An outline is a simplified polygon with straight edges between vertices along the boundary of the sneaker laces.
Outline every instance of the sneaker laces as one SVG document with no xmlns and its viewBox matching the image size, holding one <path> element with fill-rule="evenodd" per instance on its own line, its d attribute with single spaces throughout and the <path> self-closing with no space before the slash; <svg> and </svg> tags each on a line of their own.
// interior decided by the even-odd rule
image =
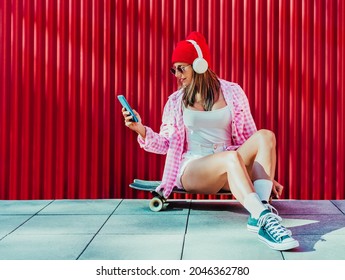
<svg viewBox="0 0 345 280">
<path fill-rule="evenodd" d="M 273 213 L 277 215 L 279 215 L 278 210 L 266 201 L 263 201 L 264 206 Z"/>
<path fill-rule="evenodd" d="M 283 220 L 279 216 L 273 213 L 267 213 L 259 218 L 258 223 L 259 228 L 264 227 L 276 240 L 284 237 L 285 236 L 289 236 L 289 238 L 292 234 L 291 231 L 287 229 L 279 223 Z"/>
<path fill-rule="evenodd" d="M 263 203 L 267 208 L 270 211 L 274 214 L 278 215 L 277 216 L 279 215 L 278 210 L 266 201 L 263 201 Z M 286 229 L 287 232 L 291 237 L 292 233 L 290 230 Z M 279 216 L 281 222 L 282 219 Z"/>
</svg>

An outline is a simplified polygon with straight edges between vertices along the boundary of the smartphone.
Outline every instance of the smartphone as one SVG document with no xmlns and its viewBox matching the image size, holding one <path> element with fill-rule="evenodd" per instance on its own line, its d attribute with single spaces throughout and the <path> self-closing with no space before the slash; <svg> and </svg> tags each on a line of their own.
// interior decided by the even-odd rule
<svg viewBox="0 0 345 280">
<path fill-rule="evenodd" d="M 126 110 L 127 111 L 132 115 L 132 121 L 134 122 L 138 122 L 138 118 L 135 115 L 132 108 L 131 107 L 126 99 L 123 95 L 118 95 L 117 97 L 121 104 Z"/>
</svg>

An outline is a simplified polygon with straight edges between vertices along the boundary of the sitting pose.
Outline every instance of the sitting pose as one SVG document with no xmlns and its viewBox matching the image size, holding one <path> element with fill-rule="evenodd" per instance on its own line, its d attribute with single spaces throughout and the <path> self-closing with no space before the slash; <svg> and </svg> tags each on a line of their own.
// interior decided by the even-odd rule
<svg viewBox="0 0 345 280">
<path fill-rule="evenodd" d="M 210 68 L 210 54 L 208 46 L 203 35 L 197 32 L 193 32 L 184 40 L 179 42 L 173 52 L 171 73 L 176 77 L 180 89 L 170 95 L 164 109 L 161 126 L 158 134 L 149 127 L 143 125 L 139 114 L 134 110 L 139 122 L 131 122 L 132 118 L 124 108 L 122 110 L 126 126 L 138 133 L 138 141 L 141 147 L 150 152 L 167 155 L 161 184 L 156 190 L 167 198 L 175 186 L 191 193 L 208 194 L 213 194 L 223 190 L 231 191 L 234 196 L 247 210 L 250 214 L 247 225 L 248 230 L 256 232 L 260 240 L 264 242 L 273 249 L 280 250 L 288 250 L 299 246 L 298 241 L 292 238 L 291 231 L 282 226 L 280 217 L 272 211 L 273 207 L 269 203 L 271 193 L 277 197 L 281 194 L 283 187 L 274 180 L 276 161 L 275 134 L 268 130 L 257 130 L 251 113 L 246 95 L 238 84 L 219 79 Z"/>
</svg>

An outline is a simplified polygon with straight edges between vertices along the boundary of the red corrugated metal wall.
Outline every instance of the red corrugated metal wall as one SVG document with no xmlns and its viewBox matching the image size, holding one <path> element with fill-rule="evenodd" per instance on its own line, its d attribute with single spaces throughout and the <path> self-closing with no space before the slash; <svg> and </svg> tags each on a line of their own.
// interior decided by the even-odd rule
<svg viewBox="0 0 345 280">
<path fill-rule="evenodd" d="M 258 128 L 272 129 L 276 133 L 278 144 L 277 178 L 285 187 L 284 198 L 301 199 L 345 199 L 344 99 L 345 61 L 345 0 L 283 0 L 279 1 L 231 0 L 178 0 L 172 1 L 150 0 L 87 0 L 83 1 L 63 0 L 3 0 L 0 6 L 0 199 L 103 198 L 144 198 L 145 194 L 134 192 L 126 186 L 133 178 L 160 179 L 165 157 L 146 153 L 137 146 L 135 134 L 124 128 L 120 105 L 115 98 L 117 94 L 125 94 L 131 103 L 141 114 L 144 123 L 158 130 L 163 106 L 169 96 L 176 88 L 174 79 L 169 73 L 171 53 L 175 44 L 193 30 L 201 31 L 207 39 L 211 50 L 214 69 L 220 77 L 240 84 L 248 96 Z"/>
</svg>

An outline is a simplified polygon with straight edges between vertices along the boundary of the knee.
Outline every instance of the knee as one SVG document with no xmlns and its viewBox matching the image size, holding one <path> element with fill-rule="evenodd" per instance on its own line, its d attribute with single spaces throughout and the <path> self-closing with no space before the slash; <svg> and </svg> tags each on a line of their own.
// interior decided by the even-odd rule
<svg viewBox="0 0 345 280">
<path fill-rule="evenodd" d="M 225 160 L 228 166 L 233 167 L 237 166 L 241 164 L 241 159 L 242 161 L 240 154 L 236 151 L 227 151 L 223 153 L 224 157 Z"/>
<path fill-rule="evenodd" d="M 271 131 L 266 129 L 262 129 L 258 131 L 257 134 L 259 141 L 259 143 L 265 146 L 266 147 L 275 148 L 276 144 L 276 138 L 274 132 Z"/>
</svg>

